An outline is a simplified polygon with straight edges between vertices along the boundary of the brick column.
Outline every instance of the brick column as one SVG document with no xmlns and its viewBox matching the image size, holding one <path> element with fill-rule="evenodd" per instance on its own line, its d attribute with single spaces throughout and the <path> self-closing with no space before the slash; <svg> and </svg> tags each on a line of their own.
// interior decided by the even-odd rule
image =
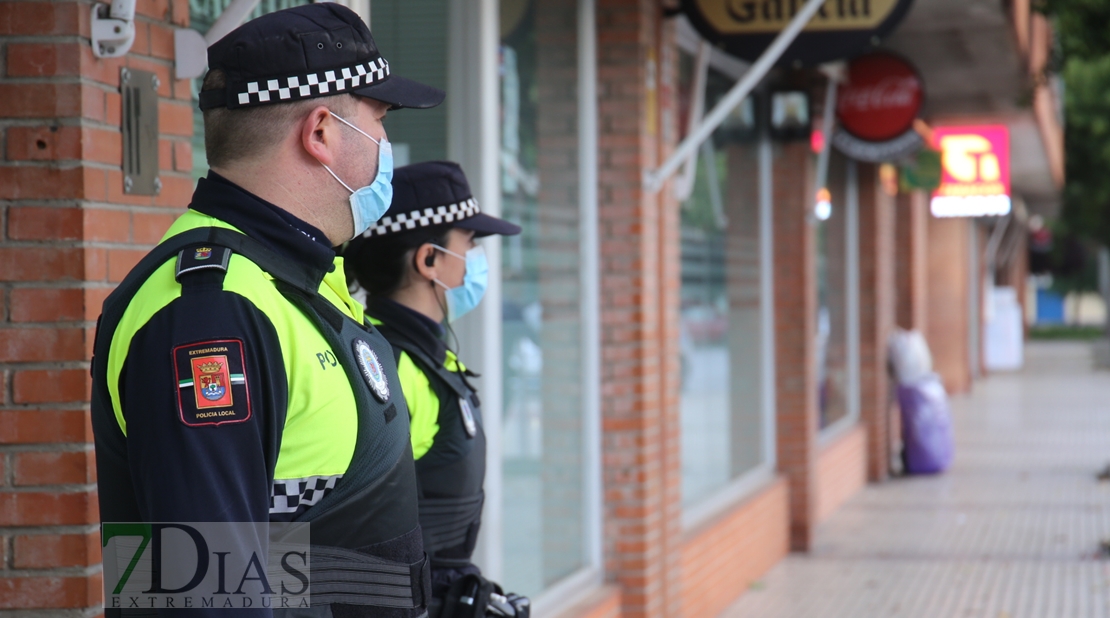
<svg viewBox="0 0 1110 618">
<path fill-rule="evenodd" d="M 971 371 L 968 346 L 970 328 L 969 317 L 970 255 L 969 226 L 972 220 L 961 218 L 930 218 L 928 223 L 927 272 L 927 321 L 925 334 L 932 353 L 935 371 L 940 374 L 949 393 L 967 392 L 971 384 Z"/>
<path fill-rule="evenodd" d="M 656 194 L 643 191 L 642 171 L 656 167 L 673 141 L 673 99 L 674 61 L 673 24 L 663 24 L 659 4 L 651 0 L 598 0 L 598 54 L 602 352 L 603 477 L 605 496 L 604 547 L 607 577 L 622 587 L 622 617 L 680 616 L 680 450 L 678 407 L 680 364 L 678 349 L 679 233 L 678 214 L 668 186 Z"/>
<path fill-rule="evenodd" d="M 663 480 L 662 541 L 665 571 L 663 582 L 664 616 L 683 616 L 681 572 L 683 539 L 682 520 L 681 415 L 681 357 L 680 334 L 682 273 L 680 203 L 674 198 L 673 187 L 669 184 L 656 197 L 660 204 L 658 241 L 660 300 L 659 332 L 661 347 L 659 390 L 662 405 L 663 431 L 661 438 L 663 457 Z M 658 52 L 658 109 L 654 118 L 649 114 L 647 121 L 657 123 L 654 135 L 659 164 L 665 160 L 677 145 L 678 81 L 678 51 L 675 19 L 661 19 L 662 6 L 657 2 L 648 2 L 657 27 L 655 48 Z"/>
<path fill-rule="evenodd" d="M 789 479 L 791 548 L 798 551 L 809 550 L 816 521 L 817 385 L 815 370 L 816 317 L 817 311 L 815 250 L 815 230 L 809 219 L 812 197 L 813 165 L 807 144 L 796 142 L 777 147 L 773 168 L 775 296 L 775 322 L 778 468 Z"/>
<path fill-rule="evenodd" d="M 21 615 L 96 614 L 103 600 L 94 458 L 88 413 L 89 363 L 95 322 L 104 297 L 170 224 L 177 209 L 187 204 L 192 190 L 190 137 L 193 129 L 189 83 L 172 81 L 172 27 L 189 21 L 186 0 L 149 0 L 138 3 L 135 45 L 125 59 L 97 60 L 89 44 L 91 4 L 84 2 L 0 2 L 0 38 L 4 60 L 0 82 L 0 128 L 5 136 L 0 173 L 0 429 L 0 558 L 0 610 L 22 610 Z M 125 66 L 154 72 L 160 77 L 160 154 L 162 194 L 154 198 L 123 195 L 119 68 Z"/>
<path fill-rule="evenodd" d="M 882 190 L 877 165 L 859 164 L 860 314 L 860 358 L 861 420 L 865 425 L 867 436 L 867 478 L 873 482 L 885 480 L 888 476 L 890 445 L 889 441 L 890 389 L 891 385 L 887 367 L 887 340 L 893 328 L 895 308 L 895 226 L 894 199 Z"/>
<path fill-rule="evenodd" d="M 903 329 L 925 332 L 928 312 L 927 292 L 929 219 L 928 196 L 924 191 L 918 190 L 908 194 L 899 194 L 895 210 L 895 260 L 896 266 L 895 283 L 897 292 L 896 324 Z"/>
</svg>

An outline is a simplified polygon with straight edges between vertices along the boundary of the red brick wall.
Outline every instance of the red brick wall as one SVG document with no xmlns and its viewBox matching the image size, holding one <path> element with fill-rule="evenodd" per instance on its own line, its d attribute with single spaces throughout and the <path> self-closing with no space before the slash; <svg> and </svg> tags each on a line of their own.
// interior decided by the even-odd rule
<svg viewBox="0 0 1110 618">
<path fill-rule="evenodd" d="M 871 481 L 882 481 L 888 477 L 890 444 L 889 439 L 891 383 L 887 367 L 887 341 L 894 325 L 895 303 L 895 226 L 894 199 L 882 190 L 877 165 L 859 164 L 860 314 L 860 360 L 861 420 L 867 431 L 867 478 Z"/>
<path fill-rule="evenodd" d="M 901 194 L 897 197 L 896 212 L 896 277 L 895 281 L 897 311 L 896 322 L 899 327 L 925 332 L 928 312 L 927 296 L 928 286 L 928 235 L 930 214 L 928 208 L 928 195 L 921 190 L 908 194 Z"/>
<path fill-rule="evenodd" d="M 652 195 L 642 189 L 642 170 L 656 167 L 673 143 L 674 67 L 673 22 L 663 23 L 658 3 L 648 0 L 599 0 L 597 9 L 598 49 L 602 352 L 603 479 L 605 496 L 604 549 L 607 577 L 622 587 L 622 616 L 679 616 L 680 483 L 678 397 L 679 363 L 677 326 L 679 278 L 677 209 L 667 187 Z"/>
<path fill-rule="evenodd" d="M 830 516 L 852 496 L 866 485 L 867 433 L 863 425 L 857 425 L 822 448 L 818 456 L 817 466 L 817 480 L 815 492 L 815 522 L 820 523 Z"/>
<path fill-rule="evenodd" d="M 89 40 L 91 4 L 83 2 L 0 2 L 0 43 L 3 47 L 0 83 L 0 126 L 5 140 L 0 165 L 0 474 L 0 577 L 0 609 L 96 609 L 102 598 L 95 472 L 88 415 L 88 365 L 95 321 L 108 291 L 159 237 L 189 198 L 192 124 L 189 83 L 172 81 L 172 26 L 188 23 L 188 4 L 183 0 L 140 0 L 137 9 L 135 45 L 126 59 L 98 60 L 92 56 Z M 159 75 L 162 194 L 154 198 L 123 195 L 119 68 L 123 66 L 152 71 Z"/>
<path fill-rule="evenodd" d="M 682 553 L 683 608 L 685 616 L 716 616 L 789 552 L 789 510 L 788 485 L 784 478 L 780 477 L 740 505 L 698 529 L 687 534 Z"/>
<path fill-rule="evenodd" d="M 789 479 L 791 548 L 797 550 L 809 550 L 815 525 L 817 405 L 817 388 L 815 370 L 816 315 L 817 311 L 814 230 L 809 215 L 812 192 L 813 164 L 807 143 L 794 142 L 776 148 L 773 166 L 774 234 L 774 264 L 775 356 L 777 400 L 777 449 L 779 470 Z"/>
<path fill-rule="evenodd" d="M 940 374 L 949 393 L 967 392 L 971 384 L 971 371 L 968 352 L 969 320 L 970 234 L 970 220 L 959 218 L 929 218 L 927 257 L 927 327 L 925 333 L 932 353 L 935 371 Z"/>
</svg>

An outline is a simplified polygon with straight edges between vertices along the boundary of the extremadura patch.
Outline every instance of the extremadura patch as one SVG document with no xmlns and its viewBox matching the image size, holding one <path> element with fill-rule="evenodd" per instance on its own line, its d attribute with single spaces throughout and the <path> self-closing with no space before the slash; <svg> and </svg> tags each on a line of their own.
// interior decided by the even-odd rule
<svg viewBox="0 0 1110 618">
<path fill-rule="evenodd" d="M 237 339 L 205 341 L 176 347 L 173 352 L 178 392 L 178 404 L 181 421 L 188 426 L 217 426 L 222 424 L 243 422 L 251 418 L 251 407 L 245 373 L 243 342 Z"/>
</svg>

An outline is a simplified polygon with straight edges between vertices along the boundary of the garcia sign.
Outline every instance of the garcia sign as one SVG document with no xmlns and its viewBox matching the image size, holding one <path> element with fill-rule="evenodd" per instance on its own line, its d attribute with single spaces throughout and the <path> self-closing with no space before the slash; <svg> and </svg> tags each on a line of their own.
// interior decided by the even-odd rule
<svg viewBox="0 0 1110 618">
<path fill-rule="evenodd" d="M 898 24 L 908 11 L 913 0 L 827 0 L 817 14 L 783 55 L 778 64 L 814 65 L 853 56 L 871 46 L 875 37 L 883 38 Z M 682 7 L 689 20 L 702 36 L 731 54 L 748 61 L 755 61 L 805 4 L 805 0 L 682 0 Z"/>
</svg>

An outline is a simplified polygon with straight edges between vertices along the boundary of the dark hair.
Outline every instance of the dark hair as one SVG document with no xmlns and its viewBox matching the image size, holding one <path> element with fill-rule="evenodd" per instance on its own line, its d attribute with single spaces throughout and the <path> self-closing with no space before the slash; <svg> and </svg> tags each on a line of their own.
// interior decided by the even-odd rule
<svg viewBox="0 0 1110 618">
<path fill-rule="evenodd" d="M 442 247 L 446 246 L 447 235 L 452 226 L 446 225 L 439 225 L 406 232 L 368 238 L 359 237 L 349 242 L 343 252 L 346 275 L 348 283 L 356 281 L 365 289 L 370 296 L 388 297 L 401 288 L 413 258 L 413 251 L 426 243 L 431 243 Z"/>
<path fill-rule="evenodd" d="M 334 96 L 234 109 L 221 107 L 203 110 L 205 147 L 208 164 L 217 167 L 256 156 L 277 145 L 285 138 L 295 122 L 302 119 L 313 109 L 323 104 L 339 115 L 349 116 L 355 113 L 357 102 L 353 95 L 343 94 Z M 202 91 L 222 89 L 226 86 L 226 76 L 222 70 L 216 69 L 208 72 L 203 82 Z"/>
</svg>

